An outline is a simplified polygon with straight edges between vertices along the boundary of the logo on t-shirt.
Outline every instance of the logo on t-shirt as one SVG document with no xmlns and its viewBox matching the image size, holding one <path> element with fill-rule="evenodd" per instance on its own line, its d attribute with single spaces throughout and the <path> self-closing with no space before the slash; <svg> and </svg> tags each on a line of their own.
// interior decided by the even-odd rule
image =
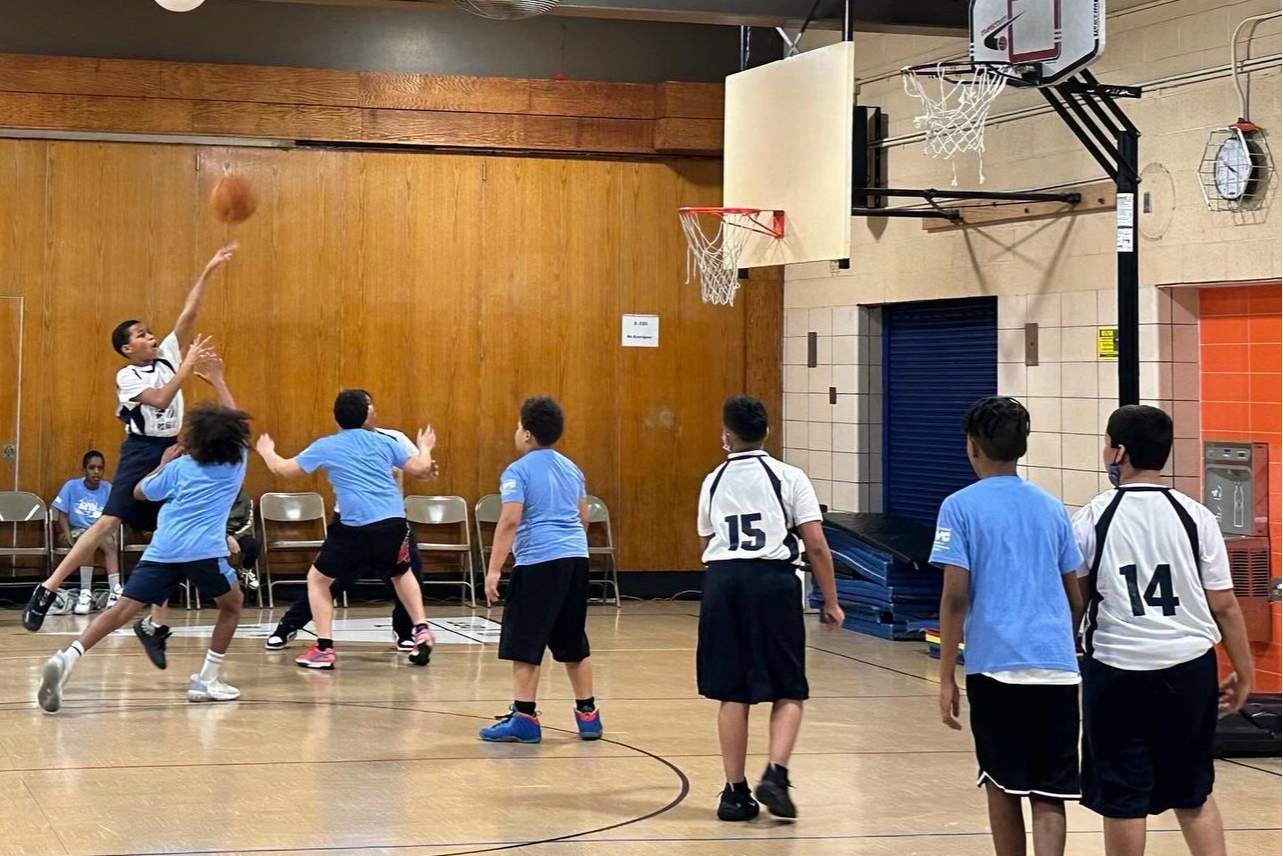
<svg viewBox="0 0 1283 856">
<path fill-rule="evenodd" d="M 952 539 L 952 532 L 950 528 L 941 527 L 936 530 L 934 545 L 937 548 L 944 549 L 949 547 Z"/>
<path fill-rule="evenodd" d="M 501 487 L 501 493 L 507 493 L 516 489 L 517 483 L 515 479 L 502 480 Z"/>
<path fill-rule="evenodd" d="M 93 498 L 86 497 L 79 499 L 76 503 L 75 510 L 77 514 L 90 521 L 94 521 L 100 518 L 102 513 L 101 507 L 98 501 Z"/>
</svg>

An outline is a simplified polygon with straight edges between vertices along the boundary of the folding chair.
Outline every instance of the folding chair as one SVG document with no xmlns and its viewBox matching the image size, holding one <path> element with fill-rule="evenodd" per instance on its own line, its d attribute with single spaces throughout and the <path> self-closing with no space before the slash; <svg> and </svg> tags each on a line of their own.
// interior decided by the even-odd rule
<svg viewBox="0 0 1283 856">
<path fill-rule="evenodd" d="M 470 533 L 470 524 L 466 502 L 461 496 L 430 496 L 412 495 L 405 498 L 406 517 L 415 533 L 416 548 L 422 552 L 447 553 L 459 556 L 463 562 L 460 569 L 463 576 L 460 580 L 429 580 L 425 572 L 424 585 L 445 585 L 461 587 L 466 592 L 464 599 L 476 608 L 475 574 Z M 462 540 L 424 542 L 419 540 L 414 524 L 436 527 L 454 527 Z"/>
<path fill-rule="evenodd" d="M 474 507 L 474 525 L 476 530 L 478 551 L 480 556 L 483 578 L 489 567 L 489 558 L 492 551 L 494 525 L 498 523 L 502 508 L 502 501 L 499 494 L 489 494 L 480 498 Z M 505 570 L 511 567 L 505 563 Z"/>
<path fill-rule="evenodd" d="M 16 491 L 0 492 L 0 524 L 7 524 L 8 536 L 5 540 L 8 545 L 0 545 L 0 557 L 7 557 L 11 560 L 21 558 L 37 558 L 42 560 L 39 567 L 39 577 L 35 580 L 18 580 L 16 576 L 18 568 L 10 566 L 11 579 L 0 583 L 0 587 L 29 587 L 49 574 L 50 547 L 47 506 L 40 497 L 32 493 Z M 21 531 L 38 532 L 40 541 L 39 545 L 21 545 L 19 537 Z"/>
<path fill-rule="evenodd" d="M 274 608 L 273 585 L 306 583 L 306 580 L 293 579 L 277 581 L 272 581 L 270 559 L 272 552 L 316 551 L 320 549 L 328 532 L 324 500 L 319 494 L 312 492 L 298 493 L 265 493 L 260 499 L 258 506 L 262 551 L 261 560 L 263 574 L 260 592 L 264 586 L 267 591 L 269 609 Z M 321 539 L 302 539 L 284 536 L 297 535 L 304 524 L 319 522 Z M 278 538 L 268 527 L 273 524 L 285 531 Z"/>
<path fill-rule="evenodd" d="M 588 529 L 589 541 L 589 558 L 600 556 L 605 558 L 605 567 L 601 569 L 601 577 L 594 578 L 590 572 L 590 585 L 602 586 L 602 602 L 606 603 L 611 602 L 606 596 L 608 589 L 613 588 L 614 594 L 613 602 L 618 609 L 622 606 L 620 595 L 616 554 L 609 512 L 605 503 L 599 497 L 588 495 L 587 500 L 589 525 Z M 599 531 L 604 542 L 593 545 L 594 537 L 594 527 L 600 527 Z"/>
</svg>

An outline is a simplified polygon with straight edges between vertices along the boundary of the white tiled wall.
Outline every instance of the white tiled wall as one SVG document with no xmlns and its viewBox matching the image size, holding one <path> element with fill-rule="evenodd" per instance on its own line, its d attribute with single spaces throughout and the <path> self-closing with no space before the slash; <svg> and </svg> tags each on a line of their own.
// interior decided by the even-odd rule
<svg viewBox="0 0 1283 856">
<path fill-rule="evenodd" d="M 877 307 L 836 306 L 805 309 L 787 309 L 785 315 L 784 376 L 785 460 L 806 470 L 822 503 L 841 511 L 881 511 L 881 336 L 880 311 Z M 817 339 L 817 366 L 807 367 L 807 335 L 814 332 Z M 829 387 L 837 388 L 836 403 L 830 403 Z"/>
<path fill-rule="evenodd" d="M 1118 391 L 1117 361 L 1097 359 L 1097 328 L 1117 324 L 1116 291 L 1111 290 L 999 297 L 999 394 L 1020 398 L 1030 411 L 1033 431 L 1022 470 L 1026 476 L 1063 499 L 1069 507 L 1079 507 L 1107 485 L 1102 462 L 1103 433 L 1109 415 L 1116 407 Z M 1196 496 L 1200 462 L 1198 447 L 1198 350 L 1196 306 L 1183 293 L 1145 287 L 1141 292 L 1141 402 L 1161 407 L 1173 416 L 1177 441 L 1168 471 L 1177 486 Z M 1039 323 L 1039 365 L 1025 365 L 1025 323 Z"/>
<path fill-rule="evenodd" d="M 998 297 L 998 393 L 1019 398 L 1030 411 L 1033 431 L 1020 472 L 1076 509 L 1108 486 L 1102 459 L 1104 427 L 1118 400 L 1117 361 L 1097 359 L 1098 328 L 1116 324 L 1116 292 L 1109 290 Z M 821 502 L 837 511 L 882 511 L 882 372 L 881 309 L 875 306 L 786 308 L 784 358 L 785 460 L 808 471 Z M 1173 416 L 1177 441 L 1167 471 L 1177 487 L 1197 496 L 1200 461 L 1199 437 L 1197 306 L 1185 292 L 1148 288 L 1141 291 L 1141 401 L 1161 407 Z M 1039 323 L 1038 365 L 1026 366 L 1025 323 Z M 807 334 L 817 335 L 817 366 L 807 367 Z M 836 405 L 829 402 L 829 387 L 837 388 Z"/>
</svg>

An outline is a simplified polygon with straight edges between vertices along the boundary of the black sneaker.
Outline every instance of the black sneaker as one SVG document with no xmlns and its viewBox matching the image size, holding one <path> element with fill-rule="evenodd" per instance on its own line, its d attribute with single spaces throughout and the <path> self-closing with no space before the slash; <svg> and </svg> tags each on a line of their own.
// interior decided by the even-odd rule
<svg viewBox="0 0 1283 856">
<path fill-rule="evenodd" d="M 144 620 L 140 620 L 134 624 L 134 630 L 152 664 L 157 668 L 163 670 L 167 668 L 166 647 L 166 641 L 171 634 L 168 627 L 157 628 Z"/>
<path fill-rule="evenodd" d="M 747 782 L 743 782 L 739 790 L 728 783 L 721 794 L 717 815 L 719 820 L 731 822 L 747 821 L 756 818 L 760 812 L 760 807 L 748 789 Z"/>
<path fill-rule="evenodd" d="M 22 622 L 25 629 L 30 632 L 37 632 L 41 627 L 49 610 L 56 598 L 56 593 L 49 590 L 42 585 L 37 585 L 31 595 L 29 601 L 22 614 Z"/>
<path fill-rule="evenodd" d="M 755 796 L 768 810 L 771 815 L 779 819 L 792 820 L 797 818 L 797 810 L 788 793 L 790 786 L 787 773 L 782 773 L 774 764 L 768 766 L 755 790 Z"/>
<path fill-rule="evenodd" d="M 265 650 L 283 650 L 297 635 L 297 630 L 289 627 L 283 623 L 278 625 L 271 635 L 265 640 Z"/>
</svg>

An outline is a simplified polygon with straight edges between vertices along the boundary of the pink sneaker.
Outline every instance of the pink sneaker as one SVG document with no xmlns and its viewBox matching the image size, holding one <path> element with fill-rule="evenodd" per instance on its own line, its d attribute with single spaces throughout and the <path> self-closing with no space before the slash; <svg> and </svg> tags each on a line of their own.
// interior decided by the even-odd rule
<svg viewBox="0 0 1283 856">
<path fill-rule="evenodd" d="M 315 643 L 310 649 L 296 658 L 297 665 L 304 668 L 326 670 L 333 670 L 336 662 L 336 655 L 333 649 L 322 650 Z"/>
<path fill-rule="evenodd" d="M 426 624 L 415 630 L 413 638 L 414 648 L 408 658 L 410 664 L 416 666 L 424 666 L 428 665 L 435 642 L 431 629 Z"/>
</svg>

